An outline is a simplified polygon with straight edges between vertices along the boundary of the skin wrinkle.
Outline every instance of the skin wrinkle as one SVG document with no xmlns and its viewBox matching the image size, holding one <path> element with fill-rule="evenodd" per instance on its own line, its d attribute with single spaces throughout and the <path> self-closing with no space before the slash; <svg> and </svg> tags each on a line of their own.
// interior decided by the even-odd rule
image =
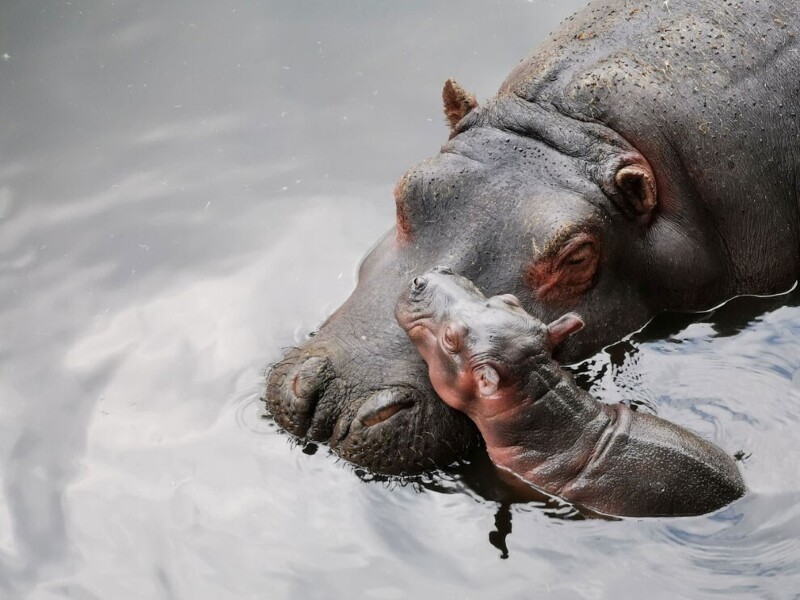
<svg viewBox="0 0 800 600">
<path fill-rule="evenodd" d="M 569 456 L 576 454 L 580 449 L 582 445 L 591 444 L 592 449 L 585 459 L 580 461 L 573 467 L 575 474 L 571 476 L 563 483 L 559 485 L 554 494 L 561 497 L 565 490 L 587 471 L 591 464 L 598 462 L 603 453 L 608 447 L 613 437 L 613 427 L 614 423 L 605 412 L 600 411 L 586 427 L 584 434 L 576 438 L 574 442 L 564 453 Z M 595 432 L 592 424 L 596 421 L 602 422 L 602 426 L 594 442 L 586 439 L 588 435 Z"/>
<path fill-rule="evenodd" d="M 614 188 L 611 183 L 617 170 L 636 156 L 642 156 L 631 143 L 618 133 L 600 121 L 569 114 L 553 103 L 537 102 L 525 99 L 515 94 L 508 93 L 507 95 L 531 107 L 537 106 L 543 110 L 545 105 L 551 108 L 550 114 L 559 116 L 582 124 L 602 128 L 598 131 L 593 129 L 583 130 L 584 134 L 588 133 L 593 134 L 594 138 L 587 135 L 580 139 L 571 140 L 572 144 L 562 140 L 549 139 L 546 135 L 533 136 L 530 129 L 521 126 L 519 131 L 511 129 L 516 133 L 543 142 L 562 154 L 579 160 L 585 165 L 584 173 L 590 181 L 598 182 L 600 189 L 605 197 L 616 210 L 622 212 L 606 190 Z M 594 203 L 589 197 L 585 199 L 609 214 L 607 203 Z M 502 122 L 493 124 L 503 129 Z M 589 148 L 582 152 L 581 148 Z M 612 164 L 611 169 L 606 165 Z"/>
<path fill-rule="evenodd" d="M 329 414 L 336 409 L 338 404 L 337 399 L 340 395 L 346 398 L 348 390 L 348 385 L 346 381 L 339 377 L 333 377 L 329 382 L 326 390 L 334 390 L 334 393 L 327 393 L 321 398 L 311 416 L 311 420 L 309 426 L 304 435 L 316 441 L 324 441 L 329 435 L 336 423 L 330 423 Z M 342 390 L 346 393 L 341 394 Z"/>
<path fill-rule="evenodd" d="M 602 191 L 604 180 L 610 175 L 598 169 L 598 164 L 604 164 L 614 156 L 630 154 L 636 149 L 614 131 L 599 123 L 582 121 L 571 117 L 557 110 L 548 111 L 538 104 L 513 94 L 498 95 L 495 101 L 472 119 L 468 127 L 464 127 L 459 133 L 463 133 L 476 126 L 499 130 L 542 143 L 564 156 L 577 160 L 584 165 L 583 170 L 590 181 L 599 182 Z M 524 120 L 514 112 L 509 120 L 508 112 L 501 102 L 504 100 L 512 100 L 531 114 Z M 603 127 L 602 131 L 579 127 L 576 134 L 565 123 L 558 123 L 559 119 L 596 127 Z"/>
<path fill-rule="evenodd" d="M 627 427 L 630 419 L 627 420 L 625 431 L 618 431 L 619 411 L 615 410 L 598 413 L 597 419 L 605 417 L 606 421 L 593 445 L 591 450 L 575 467 L 576 473 L 557 489 L 556 495 L 561 495 L 578 481 L 581 477 L 585 477 L 593 466 L 601 464 L 611 448 L 613 443 L 627 435 Z M 578 438 L 571 449 L 581 443 L 582 438 Z"/>
</svg>

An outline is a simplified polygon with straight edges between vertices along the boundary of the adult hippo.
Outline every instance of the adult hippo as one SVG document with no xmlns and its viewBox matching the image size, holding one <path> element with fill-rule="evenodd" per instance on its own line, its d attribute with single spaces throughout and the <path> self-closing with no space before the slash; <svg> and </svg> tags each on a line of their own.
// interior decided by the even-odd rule
<svg viewBox="0 0 800 600">
<path fill-rule="evenodd" d="M 307 344 L 291 351 L 269 373 L 266 396 L 275 421 L 292 434 L 328 442 L 341 457 L 384 473 L 412 473 L 462 456 L 478 437 L 471 421 L 436 398 L 423 361 L 393 317 L 394 305 L 410 279 L 437 264 L 446 264 L 471 280 L 488 295 L 513 292 L 527 312 L 547 324 L 569 311 L 579 312 L 587 326 L 560 346 L 558 360 L 574 362 L 643 325 L 658 311 L 707 308 L 737 294 L 782 292 L 796 280 L 800 263 L 798 203 L 800 78 L 798 31 L 800 4 L 795 0 L 681 0 L 597 0 L 569 20 L 511 73 L 495 98 L 484 106 L 450 80 L 444 87 L 445 112 L 453 131 L 438 155 L 413 167 L 396 187 L 397 224 L 363 261 L 356 290 Z"/>
</svg>

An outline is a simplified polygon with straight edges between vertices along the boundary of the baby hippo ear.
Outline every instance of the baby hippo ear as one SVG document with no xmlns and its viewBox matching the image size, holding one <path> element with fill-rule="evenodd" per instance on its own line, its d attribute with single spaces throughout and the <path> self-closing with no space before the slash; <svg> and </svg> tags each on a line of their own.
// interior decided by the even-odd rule
<svg viewBox="0 0 800 600">
<path fill-rule="evenodd" d="M 548 341 L 551 348 L 555 348 L 563 342 L 567 338 L 584 327 L 584 323 L 580 317 L 575 313 L 567 313 L 547 326 Z"/>
<path fill-rule="evenodd" d="M 481 396 L 486 397 L 491 396 L 497 392 L 499 381 L 499 375 L 495 369 L 488 365 L 483 365 L 477 369 L 474 373 L 479 392 Z"/>
</svg>

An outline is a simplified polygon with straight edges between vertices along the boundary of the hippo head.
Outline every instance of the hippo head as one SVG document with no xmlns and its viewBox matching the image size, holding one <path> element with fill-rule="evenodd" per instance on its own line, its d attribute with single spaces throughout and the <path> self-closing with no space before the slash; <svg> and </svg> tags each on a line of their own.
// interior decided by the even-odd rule
<svg viewBox="0 0 800 600">
<path fill-rule="evenodd" d="M 280 427 L 297 436 L 328 443 L 343 458 L 384 474 L 411 474 L 461 458 L 479 438 L 469 418 L 439 400 L 429 380 L 426 365 L 394 317 L 395 304 L 412 279 L 439 264 L 447 264 L 489 294 L 513 293 L 527 313 L 548 324 L 569 311 L 578 311 L 588 327 L 558 346 L 555 357 L 566 362 L 585 357 L 641 326 L 668 301 L 700 285 L 708 270 L 676 258 L 702 256 L 702 245 L 694 243 L 678 220 L 659 220 L 654 175 L 646 159 L 614 131 L 598 123 L 571 117 L 507 90 L 480 108 L 472 96 L 450 81 L 444 86 L 445 113 L 451 125 L 451 136 L 438 155 L 417 165 L 403 176 L 395 188 L 396 225 L 362 261 L 356 290 L 305 345 L 292 350 L 269 371 L 266 394 L 269 409 Z"/>
<path fill-rule="evenodd" d="M 515 295 L 504 294 L 487 298 L 466 278 L 455 275 L 448 267 L 436 267 L 430 271 L 414 278 L 408 290 L 400 297 L 396 310 L 396 318 L 428 365 L 430 381 L 438 395 L 447 405 L 468 415 L 472 419 L 490 417 L 517 406 L 528 393 L 525 388 L 531 369 L 535 369 L 538 362 L 549 360 L 554 349 L 571 335 L 584 327 L 583 321 L 574 313 L 567 313 L 548 326 L 526 313 Z"/>
</svg>

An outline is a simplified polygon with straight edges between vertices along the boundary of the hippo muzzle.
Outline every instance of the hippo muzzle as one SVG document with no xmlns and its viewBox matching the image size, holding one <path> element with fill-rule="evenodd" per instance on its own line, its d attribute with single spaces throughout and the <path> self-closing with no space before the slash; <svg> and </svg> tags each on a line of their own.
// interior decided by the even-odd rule
<svg viewBox="0 0 800 600">
<path fill-rule="evenodd" d="M 303 346 L 293 349 L 268 371 L 266 396 L 269 410 L 278 425 L 298 438 L 327 443 L 342 458 L 380 473 L 397 475 L 417 473 L 450 463 L 469 452 L 479 439 L 475 428 L 469 420 L 440 401 L 427 378 L 425 364 L 395 320 L 393 313 L 396 295 L 391 289 L 391 301 L 371 303 L 367 306 L 350 308 L 372 312 L 381 304 L 388 313 L 383 329 L 365 328 L 364 324 L 375 320 L 332 320 Z M 354 337 L 359 340 L 358 346 L 347 342 Z"/>
</svg>

